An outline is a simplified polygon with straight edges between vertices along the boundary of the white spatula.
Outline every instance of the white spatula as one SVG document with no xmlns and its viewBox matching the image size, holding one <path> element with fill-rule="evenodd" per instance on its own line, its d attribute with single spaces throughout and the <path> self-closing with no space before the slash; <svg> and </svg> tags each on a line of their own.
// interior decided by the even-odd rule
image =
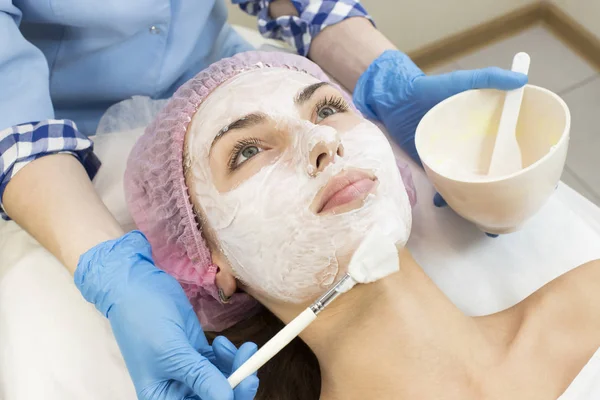
<svg viewBox="0 0 600 400">
<path fill-rule="evenodd" d="M 498 176 L 509 175 L 522 169 L 522 163 L 521 152 L 516 137 L 516 129 L 524 91 L 524 87 L 515 90 L 507 91 L 494 148 L 488 173 L 489 176 Z M 521 52 L 514 56 L 512 67 L 512 71 L 522 73 L 527 75 L 529 70 L 530 58 L 527 53 Z"/>
</svg>

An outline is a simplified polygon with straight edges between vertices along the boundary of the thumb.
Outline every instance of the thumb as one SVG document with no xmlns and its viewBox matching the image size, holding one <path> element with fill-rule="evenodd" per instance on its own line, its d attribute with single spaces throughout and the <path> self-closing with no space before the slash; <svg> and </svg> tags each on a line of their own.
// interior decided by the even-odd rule
<svg viewBox="0 0 600 400">
<path fill-rule="evenodd" d="M 238 350 L 233 343 L 230 342 L 226 337 L 222 336 L 217 336 L 213 341 L 212 345 L 213 351 L 215 355 L 215 365 L 224 373 L 228 375 L 232 373 L 233 365 L 235 356 Z"/>
<path fill-rule="evenodd" d="M 257 393 L 259 385 L 259 380 L 257 376 L 257 371 L 255 373 L 244 379 L 234 390 L 235 396 L 235 400 L 253 400 Z M 232 369 L 232 373 L 239 368 L 253 355 L 257 352 L 257 347 L 254 343 L 248 342 L 242 345 L 237 352 L 233 361 Z"/>
<path fill-rule="evenodd" d="M 211 363 L 208 359 L 197 352 L 189 345 L 189 351 L 173 358 L 175 365 L 172 366 L 173 371 L 172 378 L 184 383 L 189 387 L 203 400 L 233 400 L 234 396 L 231 388 L 225 377 L 216 366 Z"/>
</svg>

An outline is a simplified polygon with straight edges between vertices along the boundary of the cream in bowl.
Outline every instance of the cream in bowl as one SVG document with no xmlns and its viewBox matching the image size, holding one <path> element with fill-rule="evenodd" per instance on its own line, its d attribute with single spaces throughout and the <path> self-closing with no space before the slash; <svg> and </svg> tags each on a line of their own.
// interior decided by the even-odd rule
<svg viewBox="0 0 600 400">
<path fill-rule="evenodd" d="M 517 142 L 521 151 L 523 169 L 506 176 L 487 176 L 506 92 L 494 90 L 475 90 L 462 93 L 447 99 L 434 107 L 424 116 L 416 131 L 416 147 L 430 181 L 454 211 L 486 232 L 496 234 L 510 233 L 517 230 L 540 209 L 554 191 L 562 173 L 567 155 L 570 127 L 570 115 L 567 105 L 559 96 L 546 89 L 531 85 L 526 85 L 516 131 Z"/>
</svg>

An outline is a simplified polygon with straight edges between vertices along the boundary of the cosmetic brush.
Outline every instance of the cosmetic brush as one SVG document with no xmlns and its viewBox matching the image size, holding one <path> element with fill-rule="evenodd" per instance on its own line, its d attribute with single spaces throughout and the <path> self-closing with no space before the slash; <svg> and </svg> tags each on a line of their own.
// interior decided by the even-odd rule
<svg viewBox="0 0 600 400">
<path fill-rule="evenodd" d="M 348 271 L 336 284 L 289 323 L 234 372 L 227 380 L 234 389 L 241 381 L 255 372 L 278 353 L 316 319 L 318 314 L 342 294 L 348 291 L 358 283 L 370 283 L 389 275 L 399 270 L 398 252 L 395 243 L 377 230 L 372 230 L 361 243 L 353 255 L 348 267 Z"/>
</svg>

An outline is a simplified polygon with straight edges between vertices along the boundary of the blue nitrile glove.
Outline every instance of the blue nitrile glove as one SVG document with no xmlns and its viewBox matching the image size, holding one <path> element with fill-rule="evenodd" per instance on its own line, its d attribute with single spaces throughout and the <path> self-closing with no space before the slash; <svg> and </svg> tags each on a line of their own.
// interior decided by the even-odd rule
<svg viewBox="0 0 600 400">
<path fill-rule="evenodd" d="M 141 232 L 133 231 L 117 239 L 99 244 L 81 256 L 75 275 L 75 284 L 86 299 L 108 318 L 134 384 L 138 397 L 143 400 L 183 400 L 187 399 L 216 400 L 253 400 L 258 389 L 258 378 L 254 375 L 247 378 L 233 391 L 225 378 L 256 351 L 256 345 L 246 343 L 238 350 L 224 338 L 220 338 L 214 346 L 209 345 L 195 313 L 179 283 L 172 277 L 155 266 L 151 254 L 150 244 Z"/>
<path fill-rule="evenodd" d="M 395 50 L 388 50 L 376 59 L 360 77 L 354 89 L 353 100 L 360 111 L 369 118 L 381 121 L 391 136 L 409 156 L 420 164 L 420 160 L 415 145 L 416 128 L 423 117 L 431 108 L 447 98 L 467 90 L 476 89 L 488 89 L 511 90 L 521 87 L 526 84 L 528 79 L 526 75 L 494 67 L 468 71 L 457 71 L 440 75 L 427 76 L 417 67 L 407 55 Z M 439 207 L 447 204 L 438 193 L 434 200 L 434 204 Z"/>
</svg>

